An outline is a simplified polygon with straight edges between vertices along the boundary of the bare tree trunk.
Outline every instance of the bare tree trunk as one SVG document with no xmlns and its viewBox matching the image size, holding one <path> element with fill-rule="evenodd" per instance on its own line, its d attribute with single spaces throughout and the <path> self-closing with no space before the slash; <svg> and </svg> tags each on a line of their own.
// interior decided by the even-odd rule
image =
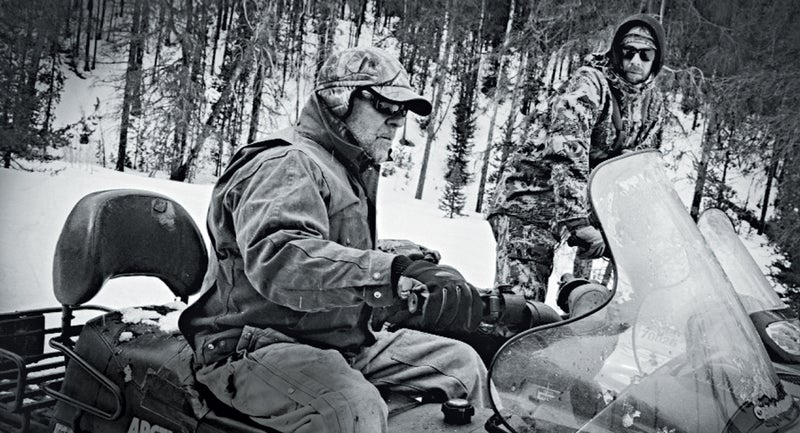
<svg viewBox="0 0 800 433">
<path fill-rule="evenodd" d="M 102 34 L 103 26 L 105 18 L 106 10 L 107 0 L 102 0 L 102 5 L 99 22 L 98 25 L 95 37 L 96 40 L 101 40 L 102 38 Z"/>
<path fill-rule="evenodd" d="M 91 59 L 90 46 L 92 39 L 94 39 L 92 33 L 92 20 L 93 16 L 94 4 L 93 0 L 88 0 L 87 5 L 87 22 L 86 33 L 85 52 L 84 67 L 84 71 L 91 71 L 90 63 Z"/>
<path fill-rule="evenodd" d="M 707 106 L 706 112 L 709 113 L 706 122 L 702 149 L 701 160 L 698 166 L 697 173 L 697 178 L 694 191 L 690 214 L 695 221 L 698 219 L 707 175 L 708 163 L 712 149 L 717 126 L 716 113 L 712 105 Z"/>
<path fill-rule="evenodd" d="M 365 15 L 366 13 L 368 0 L 360 0 L 361 2 L 360 6 L 360 10 L 356 19 L 356 29 L 353 44 L 350 46 L 358 46 L 358 42 L 360 38 L 361 32 L 362 27 L 365 20 Z"/>
<path fill-rule="evenodd" d="M 436 128 L 437 119 L 439 112 L 443 95 L 447 73 L 449 57 L 450 33 L 450 13 L 451 1 L 448 1 L 444 19 L 444 23 L 441 36 L 440 49 L 437 63 L 435 79 L 437 86 L 434 97 L 433 110 L 428 120 L 428 124 L 426 130 L 426 141 L 424 154 L 416 191 L 415 195 L 415 199 L 421 199 L 423 194 L 431 148 Z"/>
<path fill-rule="evenodd" d="M 50 54 L 51 65 L 48 86 L 47 106 L 45 112 L 45 117 L 42 129 L 43 132 L 49 132 L 51 129 L 52 113 L 53 107 L 55 103 L 56 93 L 55 87 L 56 83 L 56 72 L 58 64 L 58 60 L 59 56 L 58 51 L 58 43 L 54 41 L 51 42 L 49 56 Z"/>
<path fill-rule="evenodd" d="M 404 17 L 408 17 L 408 0 L 403 0 L 403 4 L 402 15 L 404 18 L 400 25 L 401 25 L 400 32 L 398 36 L 400 43 L 398 59 L 401 65 L 405 65 L 406 57 L 405 59 L 407 47 L 406 40 L 407 42 L 408 29 L 410 25 L 409 20 Z M 408 71 L 409 68 L 405 68 L 409 74 L 409 82 L 411 82 L 411 71 Z"/>
<path fill-rule="evenodd" d="M 71 14 L 72 6 L 70 1 L 61 2 L 64 9 L 63 13 L 65 18 L 65 25 L 62 34 L 64 38 L 69 38 L 70 34 L 71 25 L 72 13 Z"/>
<path fill-rule="evenodd" d="M 767 176 L 767 182 L 761 208 L 761 214 L 759 220 L 758 233 L 759 235 L 763 234 L 766 224 L 766 215 L 768 210 L 773 180 L 776 174 L 778 163 L 778 148 L 777 143 L 773 143 L 773 150 Z"/>
<path fill-rule="evenodd" d="M 106 41 L 110 42 L 111 40 L 111 35 L 114 28 L 114 22 L 116 15 L 114 12 L 114 0 L 111 0 L 111 5 L 109 17 L 109 27 L 108 25 L 109 30 L 106 35 Z"/>
<path fill-rule="evenodd" d="M 136 46 L 138 51 L 136 54 L 136 71 L 138 71 L 138 76 L 136 80 L 137 85 L 134 89 L 131 102 L 131 115 L 139 118 L 142 114 L 142 95 L 144 94 L 143 65 L 145 42 L 149 17 L 150 5 L 150 1 L 143 1 L 141 8 L 141 17 L 139 21 L 139 27 L 137 36 L 138 42 Z"/>
<path fill-rule="evenodd" d="M 724 158 L 721 178 L 719 184 L 717 196 L 717 201 L 716 199 L 718 205 L 724 202 L 724 189 L 726 181 L 728 169 L 730 162 L 730 152 L 726 150 L 724 153 Z"/>
<path fill-rule="evenodd" d="M 124 171 L 127 151 L 128 130 L 130 126 L 130 116 L 134 93 L 139 86 L 140 71 L 137 70 L 137 56 L 140 52 L 139 46 L 140 42 L 140 25 L 143 0 L 135 0 L 128 60 L 127 66 L 125 87 L 123 99 L 118 150 L 118 154 L 116 166 L 116 171 Z"/>
<path fill-rule="evenodd" d="M 223 0 L 217 0 L 217 14 L 215 30 L 213 41 L 212 55 L 210 65 L 210 73 L 213 74 L 214 70 L 216 54 L 221 30 L 223 14 Z"/>
<path fill-rule="evenodd" d="M 82 31 L 83 15 L 82 0 L 76 0 L 77 9 L 78 13 L 78 19 L 74 43 L 72 52 L 74 64 L 76 69 L 79 63 L 80 45 L 80 36 Z"/>
<path fill-rule="evenodd" d="M 92 70 L 96 69 L 97 53 L 98 43 L 102 38 L 102 31 L 103 23 L 105 16 L 106 0 L 103 0 L 102 4 L 102 8 L 98 6 L 98 9 L 102 9 L 102 11 L 98 11 L 99 17 L 97 21 L 95 34 L 94 39 L 94 48 L 92 58 L 92 63 L 91 68 Z"/>
<path fill-rule="evenodd" d="M 159 11 L 157 21 L 157 27 L 158 29 L 156 39 L 155 51 L 153 59 L 153 65 L 151 79 L 151 84 L 156 82 L 158 75 L 158 69 L 162 45 L 162 40 L 165 22 L 165 8 L 170 7 L 162 3 L 159 6 Z"/>
<path fill-rule="evenodd" d="M 499 53 L 498 70 L 498 76 L 497 83 L 491 104 L 492 113 L 490 119 L 486 148 L 484 152 L 478 189 L 477 201 L 475 211 L 479 213 L 482 211 L 483 198 L 485 193 L 486 181 L 488 170 L 490 164 L 491 152 L 494 146 L 494 132 L 500 97 L 505 90 L 505 77 L 503 65 L 504 61 L 504 57 L 510 43 L 512 27 L 515 14 L 515 1 L 510 1 L 509 15 L 507 21 L 503 43 Z"/>
<path fill-rule="evenodd" d="M 260 111 L 263 87 L 263 67 L 261 59 L 259 58 L 256 63 L 256 75 L 253 82 L 253 97 L 248 137 L 247 142 L 249 143 L 254 142 L 257 135 L 259 122 L 259 115 Z"/>
</svg>

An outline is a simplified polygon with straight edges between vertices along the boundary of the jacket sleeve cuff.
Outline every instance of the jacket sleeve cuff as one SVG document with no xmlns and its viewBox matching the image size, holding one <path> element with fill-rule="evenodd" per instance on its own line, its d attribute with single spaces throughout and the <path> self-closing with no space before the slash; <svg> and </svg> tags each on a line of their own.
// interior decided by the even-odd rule
<svg viewBox="0 0 800 433">
<path fill-rule="evenodd" d="M 402 255 L 397 255 L 393 260 L 391 266 L 391 282 L 392 288 L 396 288 L 400 277 L 405 270 L 413 261 L 406 256 Z"/>
<path fill-rule="evenodd" d="M 395 275 L 392 271 L 395 259 L 399 256 L 377 251 L 373 251 L 373 262 L 370 268 L 370 277 L 375 284 L 368 284 L 362 288 L 362 294 L 364 302 L 371 307 L 375 308 L 392 306 L 396 300 L 396 285 L 391 282 Z"/>
<path fill-rule="evenodd" d="M 579 217 L 581 218 L 576 218 L 563 221 L 564 227 L 571 232 L 573 232 L 579 228 L 590 225 L 589 220 L 584 217 Z"/>
</svg>

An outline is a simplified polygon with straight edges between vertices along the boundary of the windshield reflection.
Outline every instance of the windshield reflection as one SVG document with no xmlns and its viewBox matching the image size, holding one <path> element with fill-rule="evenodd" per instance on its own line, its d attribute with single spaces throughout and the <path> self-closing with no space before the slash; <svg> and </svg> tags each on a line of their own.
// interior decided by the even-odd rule
<svg viewBox="0 0 800 433">
<path fill-rule="evenodd" d="M 750 417 L 766 402 L 792 406 L 792 400 L 785 395 L 750 320 L 723 273 L 673 189 L 657 152 L 642 152 L 615 159 L 596 168 L 589 191 L 595 213 L 601 223 L 617 267 L 616 287 L 608 304 L 586 318 L 518 335 L 498 351 L 489 374 L 499 393 L 495 405 L 513 431 L 592 432 L 723 432 L 734 417 Z"/>
<path fill-rule="evenodd" d="M 782 301 L 764 276 L 757 264 L 752 258 L 744 245 L 737 237 L 729 218 L 721 209 L 712 208 L 704 211 L 698 220 L 697 226 L 733 285 L 748 313 L 786 308 L 786 304 Z"/>
</svg>

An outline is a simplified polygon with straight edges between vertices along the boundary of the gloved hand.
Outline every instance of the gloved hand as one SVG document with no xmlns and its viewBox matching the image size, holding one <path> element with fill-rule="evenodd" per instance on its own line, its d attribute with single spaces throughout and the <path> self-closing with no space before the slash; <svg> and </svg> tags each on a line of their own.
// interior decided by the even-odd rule
<svg viewBox="0 0 800 433">
<path fill-rule="evenodd" d="M 580 259 L 594 259 L 602 257 L 605 252 L 606 246 L 600 231 L 590 225 L 584 225 L 570 230 L 571 234 L 567 241 L 567 245 L 577 247 L 577 257 Z"/>
<path fill-rule="evenodd" d="M 482 318 L 483 305 L 478 290 L 468 283 L 458 271 L 451 267 L 442 265 L 437 265 L 425 260 L 414 260 L 401 273 L 397 286 L 399 296 L 403 297 L 403 287 L 410 287 L 410 291 L 422 298 L 421 314 L 415 314 L 405 321 L 405 325 L 411 328 L 432 331 L 470 332 L 476 330 Z"/>
</svg>

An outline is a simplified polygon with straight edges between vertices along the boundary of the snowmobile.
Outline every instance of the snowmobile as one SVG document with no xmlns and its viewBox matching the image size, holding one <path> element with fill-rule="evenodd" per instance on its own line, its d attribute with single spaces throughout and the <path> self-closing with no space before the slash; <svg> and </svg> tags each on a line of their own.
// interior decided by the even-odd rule
<svg viewBox="0 0 800 433">
<path fill-rule="evenodd" d="M 522 301 L 501 290 L 491 290 L 484 298 L 484 322 L 474 338 L 464 338 L 475 346 L 491 346 L 489 377 L 495 391 L 491 408 L 475 408 L 462 399 L 443 402 L 387 395 L 391 432 L 630 432 L 675 433 L 800 431 L 799 375 L 777 375 L 758 333 L 720 265 L 673 190 L 658 153 L 645 151 L 622 156 L 597 166 L 590 182 L 590 197 L 615 261 L 616 275 L 613 289 L 587 282 L 566 281 L 560 293 L 570 313 L 563 319 L 545 306 Z M 191 349 L 181 335 L 163 324 L 177 312 L 173 304 L 115 311 L 87 304 L 109 278 L 135 274 L 159 277 L 183 302 L 199 288 L 206 264 L 205 248 L 196 226 L 180 205 L 163 196 L 146 192 L 117 190 L 91 194 L 76 205 L 58 242 L 54 267 L 54 293 L 61 307 L 0 315 L 0 431 L 99 432 L 263 432 L 240 413 L 220 404 L 193 380 Z M 102 313 L 79 325 L 74 315 Z M 509 332 L 501 339 L 486 337 L 499 328 Z"/>
<path fill-rule="evenodd" d="M 53 270 L 54 294 L 61 307 L 0 314 L 0 432 L 47 432 L 70 433 L 261 432 L 265 430 L 243 415 L 223 405 L 194 380 L 192 350 L 177 328 L 177 318 L 190 297 L 200 289 L 208 262 L 206 246 L 197 226 L 183 207 L 166 196 L 142 190 L 107 190 L 88 194 L 74 206 L 64 225 L 56 247 Z M 525 329 L 562 318 L 546 304 L 526 300 L 521 296 L 488 289 L 482 295 L 484 305 L 483 332 L 468 337 L 482 349 L 485 359 L 507 338 L 491 332 L 495 327 Z M 421 419 L 434 421 L 429 431 L 471 431 L 476 427 L 465 422 L 474 412 L 489 418 L 491 410 L 472 407 L 464 400 L 422 405 L 418 399 L 392 394 L 386 396 L 394 431 L 415 431 Z M 101 306 L 87 304 L 111 278 L 129 276 L 158 277 L 181 302 L 127 308 L 117 311 Z M 395 246 L 396 251 L 423 256 L 424 251 Z M 418 309 L 408 304 L 409 311 Z"/>
</svg>

